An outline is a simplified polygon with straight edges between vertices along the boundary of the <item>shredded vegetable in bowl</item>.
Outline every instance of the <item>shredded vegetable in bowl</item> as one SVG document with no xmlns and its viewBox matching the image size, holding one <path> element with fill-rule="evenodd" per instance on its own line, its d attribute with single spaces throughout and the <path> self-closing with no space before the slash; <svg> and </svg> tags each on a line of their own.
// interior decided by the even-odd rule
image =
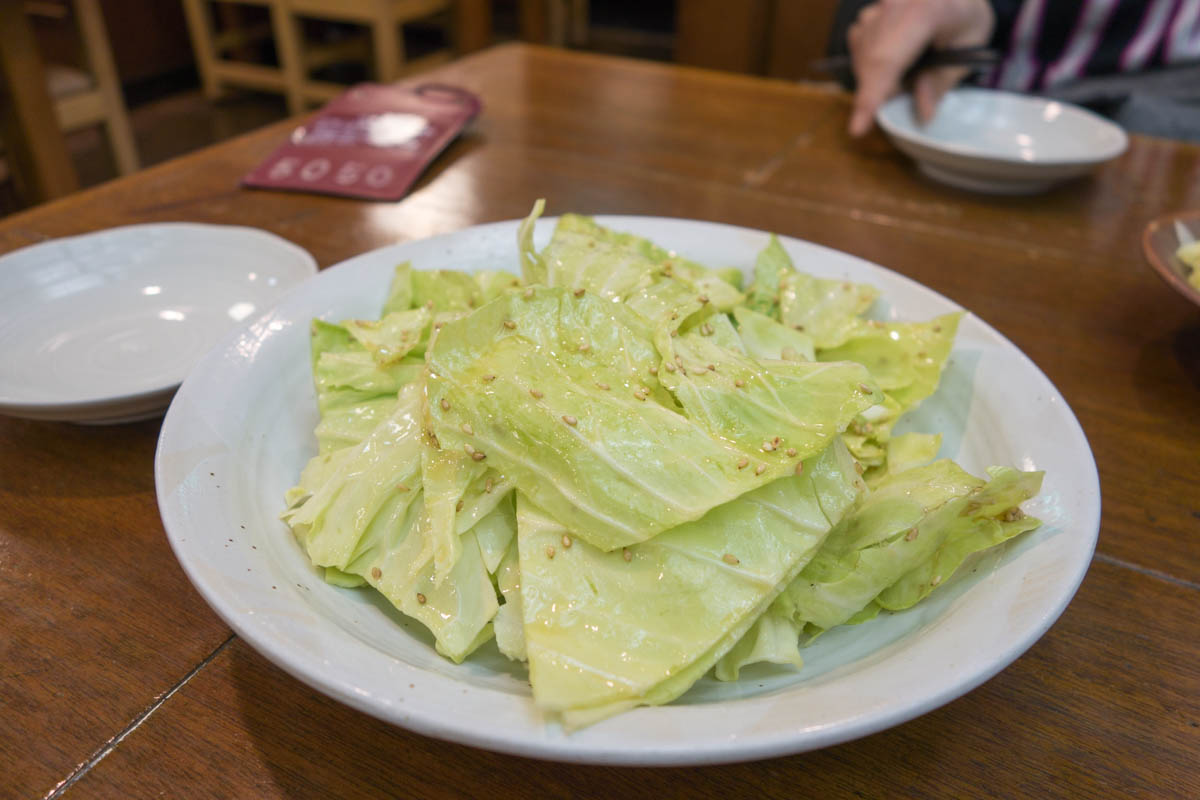
<svg viewBox="0 0 1200 800">
<path fill-rule="evenodd" d="M 523 276 L 398 268 L 378 319 L 313 322 L 311 355 L 320 416 L 318 450 L 287 497 L 284 517 L 309 558 L 336 586 L 367 586 L 431 630 L 439 653 L 458 663 L 490 639 L 506 657 L 527 663 L 536 706 L 574 729 L 636 706 L 669 703 L 710 670 L 721 680 L 737 680 L 740 668 L 759 661 L 801 666 L 803 645 L 830 628 L 909 608 L 949 578 L 969 556 L 1039 526 L 1019 506 L 1040 490 L 1042 474 L 999 466 L 976 478 L 939 454 L 937 433 L 892 434 L 896 421 L 934 392 L 954 341 L 958 314 L 911 322 L 878 322 L 863 317 L 878 295 L 874 288 L 798 272 L 777 239 L 759 254 L 749 287 L 739 272 L 712 269 L 578 215 L 561 216 L 550 243 L 538 253 L 532 244 L 540 200 L 517 236 Z"/>
</svg>

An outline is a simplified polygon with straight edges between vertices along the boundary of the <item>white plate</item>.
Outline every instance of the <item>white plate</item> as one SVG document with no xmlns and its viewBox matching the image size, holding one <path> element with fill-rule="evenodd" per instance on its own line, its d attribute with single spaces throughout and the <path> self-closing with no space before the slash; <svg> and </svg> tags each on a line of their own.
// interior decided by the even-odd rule
<svg viewBox="0 0 1200 800">
<path fill-rule="evenodd" d="M 880 107 L 875 118 L 899 149 L 915 159 L 920 170 L 937 181 L 968 190 L 996 194 L 1027 194 L 1043 191 L 1060 182 L 1087 174 L 1096 166 L 1122 155 L 1129 142 L 1121 127 L 1089 111 L 1068 103 L 1001 91 L 962 87 L 949 92 L 939 105 L 933 121 L 921 126 L 916 117 L 911 95 L 899 95 Z"/>
<path fill-rule="evenodd" d="M 272 234 L 254 228 L 183 223 L 161 223 L 129 226 L 43 242 L 0 256 L 0 414 L 36 419 L 104 423 L 149 417 L 161 412 L 193 364 L 241 321 L 257 317 L 292 287 L 317 272 L 316 263 L 305 250 Z"/>
<path fill-rule="evenodd" d="M 1100 496 L 1094 461 L 1083 432 L 1061 395 L 1027 357 L 975 316 L 966 315 L 941 388 L 909 421 L 909 428 L 945 432 L 943 452 L 977 474 L 993 463 L 1047 471 L 1043 493 L 1026 507 L 1046 524 L 988 555 L 912 610 L 827 634 L 806 650 L 803 671 L 752 666 L 736 684 L 704 679 L 672 706 L 634 710 L 568 736 L 543 721 L 532 704 L 524 673 L 489 645 L 460 666 L 438 657 L 420 624 L 406 622 L 369 591 L 337 589 L 323 582 L 278 518 L 283 498 L 315 448 L 312 431 L 317 419 L 308 355 L 310 318 L 377 317 L 396 263 L 409 259 L 419 268 L 515 268 L 516 222 L 504 222 L 372 251 L 325 271 L 204 358 L 179 390 L 164 421 L 156 457 L 157 496 L 169 539 L 190 579 L 222 618 L 266 657 L 309 685 L 362 711 L 425 734 L 500 751 L 557 760 L 619 764 L 715 763 L 787 754 L 837 743 L 900 723 L 958 697 L 999 671 L 1035 642 L 1065 608 L 1088 567 L 1098 532 Z M 768 237 L 762 232 L 711 223 L 646 217 L 600 217 L 600 223 L 638 233 L 703 263 L 749 268 Z M 958 308 L 954 303 L 897 274 L 840 252 L 792 239 L 782 240 L 799 266 L 814 273 L 870 282 L 885 291 L 881 318 L 922 319 Z M 538 246 L 547 241 L 553 222 L 545 219 L 538 226 Z"/>
</svg>

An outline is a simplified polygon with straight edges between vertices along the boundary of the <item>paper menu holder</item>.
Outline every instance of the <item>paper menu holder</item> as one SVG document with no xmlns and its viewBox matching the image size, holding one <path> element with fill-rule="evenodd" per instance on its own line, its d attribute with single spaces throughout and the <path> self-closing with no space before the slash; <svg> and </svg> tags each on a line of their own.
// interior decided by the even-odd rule
<svg viewBox="0 0 1200 800">
<path fill-rule="evenodd" d="M 483 106 L 477 95 L 456 87 L 432 83 L 402 85 L 360 84 L 337 97 L 292 133 L 287 142 L 241 180 L 245 187 L 300 191 L 377 200 L 398 200 L 404 197 L 429 164 L 479 112 Z"/>
</svg>

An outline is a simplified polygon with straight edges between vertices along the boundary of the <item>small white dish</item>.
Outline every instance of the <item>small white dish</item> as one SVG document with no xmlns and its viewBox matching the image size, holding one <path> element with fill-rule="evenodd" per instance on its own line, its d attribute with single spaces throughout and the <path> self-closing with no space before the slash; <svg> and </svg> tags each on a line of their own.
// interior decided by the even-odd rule
<svg viewBox="0 0 1200 800">
<path fill-rule="evenodd" d="M 186 573 L 208 603 L 245 641 L 293 676 L 354 708 L 426 735 L 512 754 L 563 761 L 637 765 L 707 764 L 770 757 L 828 746 L 896 725 L 950 701 L 996 674 L 1037 640 L 1062 613 L 1088 568 L 1099 529 L 1100 489 L 1092 451 L 1068 404 L 1042 372 L 1008 340 L 972 314 L 965 314 L 939 390 L 903 422 L 911 430 L 943 432 L 943 453 L 977 475 L 993 463 L 1046 472 L 1042 493 L 1024 506 L 1043 526 L 987 554 L 913 609 L 826 633 L 804 651 L 804 669 L 752 667 L 736 683 L 704 678 L 670 706 L 635 709 L 569 735 L 544 720 L 533 705 L 526 674 L 489 643 L 458 666 L 436 654 L 428 633 L 367 591 L 337 588 L 322 580 L 279 517 L 285 493 L 315 451 L 313 430 L 318 418 L 308 353 L 311 318 L 338 319 L 378 316 L 397 262 L 410 261 L 418 269 L 517 268 L 515 220 L 384 247 L 325 270 L 264 315 L 229 336 L 197 365 L 174 398 L 161 429 L 155 463 L 158 502 L 168 539 Z M 882 290 L 878 319 L 927 319 L 960 307 L 908 278 L 852 256 L 799 240 L 780 237 L 793 259 L 815 274 L 874 284 Z M 707 222 L 645 217 L 598 217 L 599 223 L 650 238 L 690 259 L 751 270 L 756 255 L 769 241 L 765 232 Z M 535 243 L 544 247 L 555 221 L 542 219 Z"/>
<path fill-rule="evenodd" d="M 160 414 L 194 363 L 240 321 L 261 315 L 290 289 L 317 272 L 316 262 L 305 250 L 273 234 L 249 227 L 183 223 L 157 223 L 121 227 L 43 242 L 0 256 L 0 414 L 34 419 L 104 424 L 147 418 Z"/>
<path fill-rule="evenodd" d="M 924 126 L 918 121 L 911 95 L 900 95 L 886 102 L 877 112 L 876 121 L 900 150 L 915 159 L 919 170 L 932 179 L 961 189 L 990 194 L 1030 194 L 1042 192 L 1064 181 L 1086 175 L 1098 165 L 1119 157 L 1128 146 L 1128 137 L 1119 126 L 1081 107 L 1055 100 L 994 90 L 962 87 L 949 92 L 939 105 L 933 121 Z"/>
</svg>

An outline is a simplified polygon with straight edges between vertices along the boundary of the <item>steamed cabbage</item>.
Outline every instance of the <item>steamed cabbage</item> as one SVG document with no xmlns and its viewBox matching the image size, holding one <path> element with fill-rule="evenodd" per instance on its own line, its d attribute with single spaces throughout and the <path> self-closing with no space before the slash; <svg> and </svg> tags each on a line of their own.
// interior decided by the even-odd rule
<svg viewBox="0 0 1200 800">
<path fill-rule="evenodd" d="M 535 705 L 571 729 L 640 705 L 670 703 L 708 673 L 732 681 L 746 665 L 764 662 L 800 668 L 803 645 L 826 630 L 909 608 L 945 582 L 973 555 L 1038 526 L 1018 508 L 1039 490 L 1042 474 L 995 466 L 981 479 L 939 456 L 937 432 L 891 434 L 898 419 L 935 391 L 953 343 L 958 314 L 922 321 L 873 321 L 864 316 L 879 294 L 873 287 L 805 274 L 774 236 L 757 259 L 749 286 L 723 265 L 703 266 L 641 237 L 605 228 L 586 216 L 563 215 L 545 249 L 532 244 L 541 201 L 518 231 L 519 277 L 502 269 L 472 273 L 398 266 L 378 319 L 314 320 L 310 357 L 319 413 L 316 453 L 287 494 L 284 518 L 309 559 L 335 587 L 376 592 L 431 631 L 438 651 L 457 663 L 490 642 L 509 659 L 527 663 Z"/>
</svg>

